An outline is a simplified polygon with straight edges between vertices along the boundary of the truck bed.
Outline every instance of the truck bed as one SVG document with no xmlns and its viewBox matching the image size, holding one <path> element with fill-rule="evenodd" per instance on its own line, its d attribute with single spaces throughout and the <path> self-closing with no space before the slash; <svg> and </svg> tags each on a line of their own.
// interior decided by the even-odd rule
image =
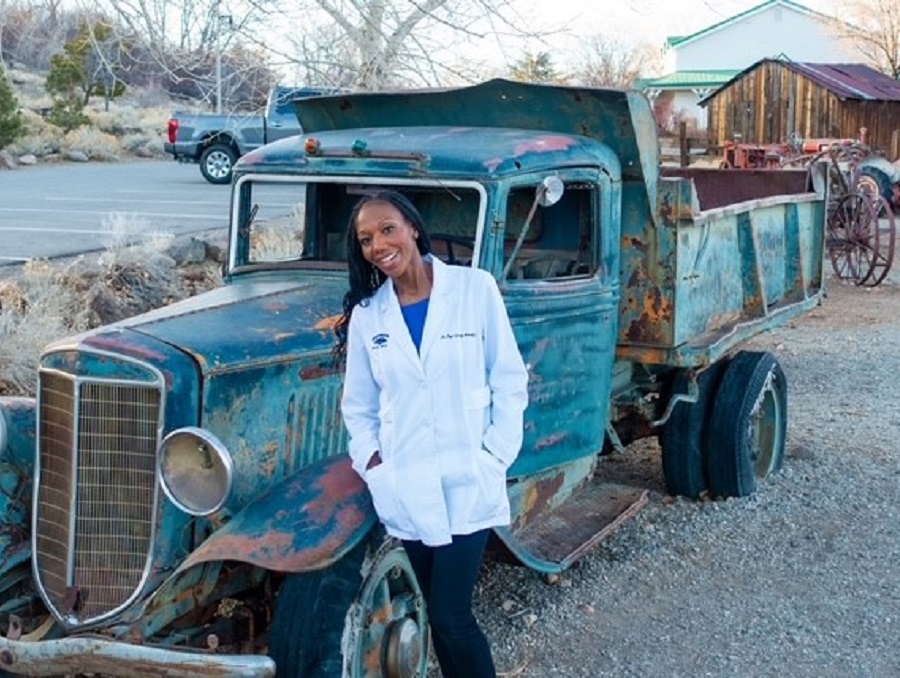
<svg viewBox="0 0 900 678">
<path fill-rule="evenodd" d="M 661 171 L 658 187 L 656 213 L 647 221 L 623 218 L 622 293 L 618 358 L 653 364 L 700 366 L 711 363 L 751 336 L 780 324 L 818 304 L 822 295 L 825 210 L 825 189 L 821 169 L 747 171 L 667 168 Z"/>
</svg>

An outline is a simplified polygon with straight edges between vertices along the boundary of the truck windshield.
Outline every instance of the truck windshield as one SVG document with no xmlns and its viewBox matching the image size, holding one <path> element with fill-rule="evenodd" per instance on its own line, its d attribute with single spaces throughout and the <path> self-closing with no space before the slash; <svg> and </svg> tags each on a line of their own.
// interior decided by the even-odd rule
<svg viewBox="0 0 900 678">
<path fill-rule="evenodd" d="M 476 184 L 451 186 L 445 183 L 434 185 L 417 184 L 389 186 L 321 180 L 317 181 L 243 177 L 236 184 L 233 219 L 238 227 L 232 232 L 233 266 L 296 263 L 305 267 L 323 265 L 329 268 L 346 263 L 346 228 L 354 205 L 364 194 L 386 189 L 397 190 L 408 196 L 420 211 L 431 239 L 432 252 L 447 263 L 459 265 L 476 265 L 481 223 L 485 209 L 484 191 Z"/>
</svg>

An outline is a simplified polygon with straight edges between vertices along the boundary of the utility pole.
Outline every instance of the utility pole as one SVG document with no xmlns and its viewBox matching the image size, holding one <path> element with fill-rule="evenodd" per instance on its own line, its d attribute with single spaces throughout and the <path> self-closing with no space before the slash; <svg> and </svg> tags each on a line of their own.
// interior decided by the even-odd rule
<svg viewBox="0 0 900 678">
<path fill-rule="evenodd" d="M 218 115 L 222 113 L 222 51 L 221 34 L 223 21 L 229 29 L 232 27 L 232 15 L 224 15 L 219 12 L 219 2 L 217 2 L 215 9 L 215 90 L 216 106 L 215 111 Z"/>
</svg>

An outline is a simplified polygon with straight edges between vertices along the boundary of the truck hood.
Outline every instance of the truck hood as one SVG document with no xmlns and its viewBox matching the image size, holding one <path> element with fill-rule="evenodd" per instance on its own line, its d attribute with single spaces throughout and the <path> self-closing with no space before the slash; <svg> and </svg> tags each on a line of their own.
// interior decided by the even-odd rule
<svg viewBox="0 0 900 678">
<path fill-rule="evenodd" d="M 115 331 L 131 331 L 150 336 L 190 354 L 204 374 L 226 370 L 238 364 L 242 367 L 275 362 L 314 352 L 329 352 L 334 343 L 333 324 L 340 312 L 342 295 L 346 289 L 346 281 L 342 278 L 313 275 L 302 282 L 280 278 L 241 280 L 204 294 L 116 324 Z"/>
</svg>

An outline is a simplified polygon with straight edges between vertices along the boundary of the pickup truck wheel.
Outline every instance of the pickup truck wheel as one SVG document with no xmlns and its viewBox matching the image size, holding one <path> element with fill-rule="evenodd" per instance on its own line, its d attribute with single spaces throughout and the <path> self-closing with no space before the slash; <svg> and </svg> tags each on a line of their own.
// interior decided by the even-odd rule
<svg viewBox="0 0 900 678">
<path fill-rule="evenodd" d="M 713 407 L 707 438 L 707 468 L 711 491 L 715 496 L 738 497 L 750 495 L 756 491 L 758 482 L 781 468 L 783 463 L 786 437 L 787 409 L 787 385 L 784 373 L 776 358 L 770 353 L 740 352 L 731 361 L 725 371 Z"/>
<path fill-rule="evenodd" d="M 269 654 L 276 662 L 278 678 L 361 678 L 374 675 L 390 678 L 425 678 L 428 655 L 428 628 L 424 600 L 402 545 L 388 538 L 372 553 L 363 542 L 331 567 L 316 572 L 291 574 L 286 577 L 278 593 L 270 634 Z"/>
<path fill-rule="evenodd" d="M 697 377 L 698 395 L 697 401 L 693 403 L 681 401 L 676 404 L 660 435 L 663 471 L 667 489 L 670 494 L 698 498 L 708 487 L 706 468 L 706 425 L 709 420 L 712 403 L 726 365 L 723 360 L 710 366 Z M 687 370 L 680 370 L 673 381 L 672 395 L 688 393 L 688 383 Z"/>
<path fill-rule="evenodd" d="M 231 182 L 233 166 L 237 159 L 237 154 L 230 146 L 223 144 L 214 144 L 204 150 L 200 158 L 200 169 L 203 176 L 208 182 L 215 184 L 227 184 Z"/>
</svg>

